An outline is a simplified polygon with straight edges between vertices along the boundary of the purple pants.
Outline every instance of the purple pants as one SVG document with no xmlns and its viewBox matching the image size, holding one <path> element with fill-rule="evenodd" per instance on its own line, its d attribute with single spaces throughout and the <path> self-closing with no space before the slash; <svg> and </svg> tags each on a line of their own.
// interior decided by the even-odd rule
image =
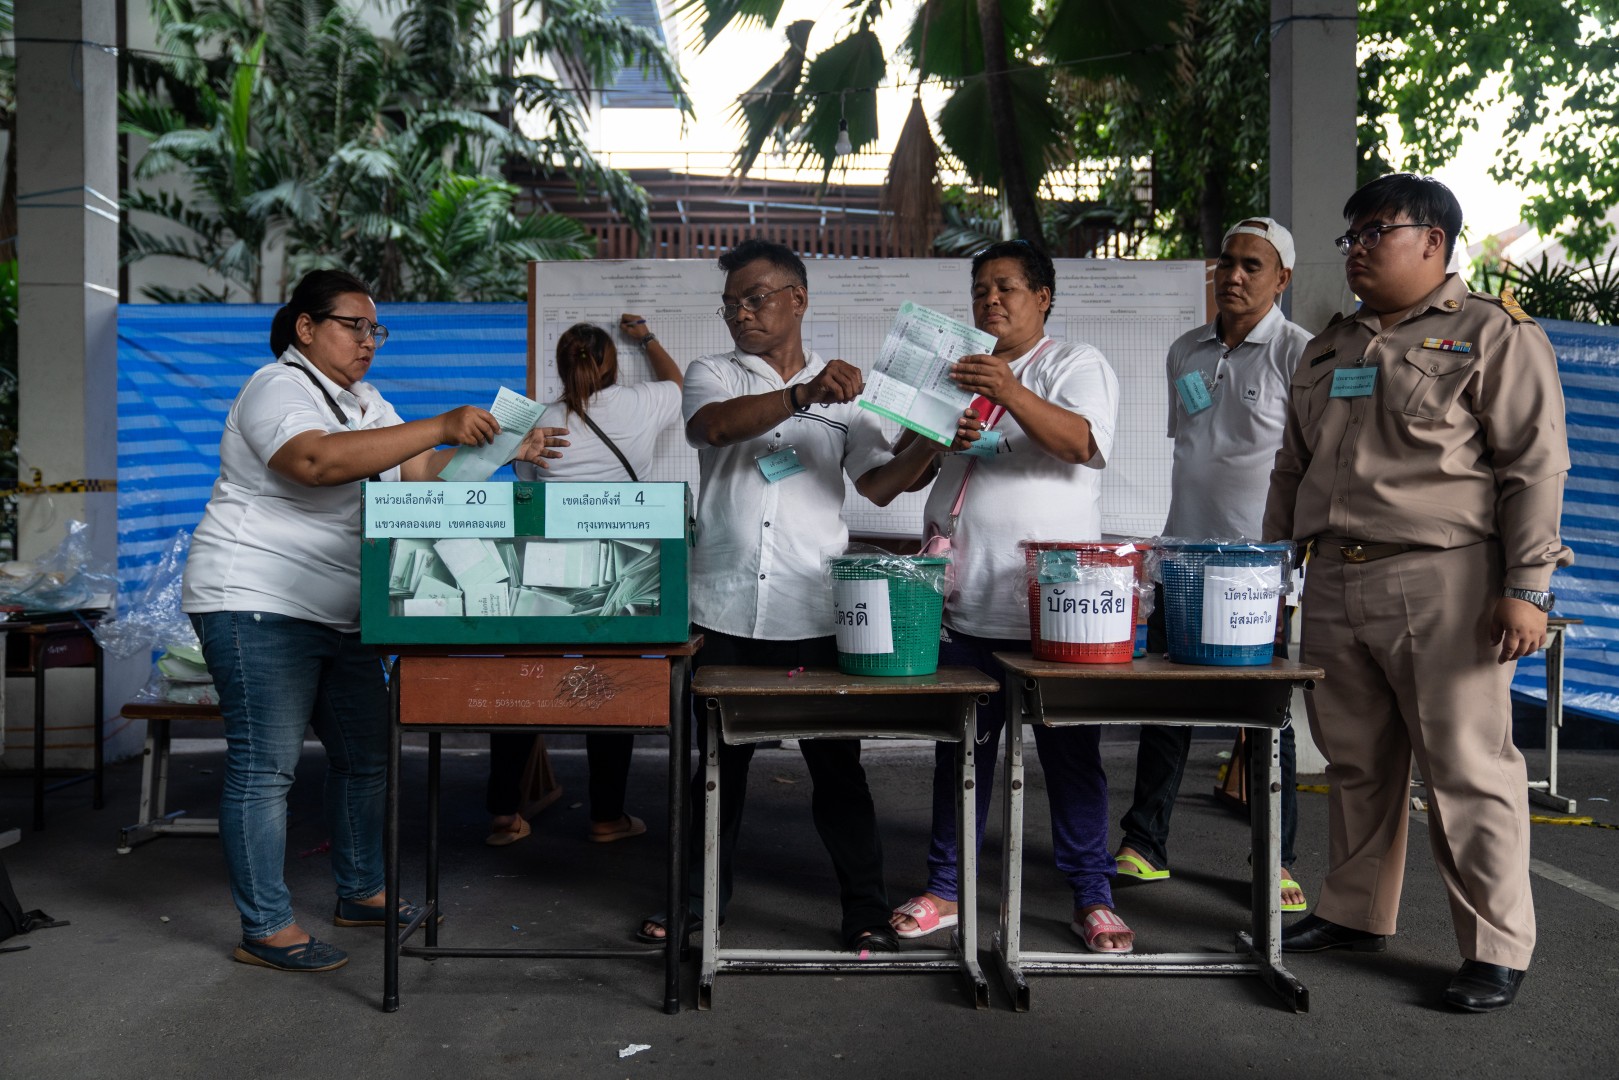
<svg viewBox="0 0 1619 1080">
<path fill-rule="evenodd" d="M 1109 818 L 1106 778 L 1099 752 L 1099 729 L 1091 725 L 1056 728 L 1033 725 L 1039 760 L 1046 780 L 1056 865 L 1072 887 L 1076 910 L 1096 904 L 1113 907 L 1111 888 L 1115 864 L 1108 844 Z M 980 851 L 991 801 L 1005 713 L 1004 674 L 992 657 L 992 652 L 1028 652 L 1028 639 L 986 639 L 948 629 L 949 640 L 941 643 L 940 664 L 974 668 L 1002 681 L 1002 687 L 978 713 L 975 776 L 977 846 Z M 957 787 L 956 749 L 952 743 L 936 743 L 932 835 L 927 861 L 929 873 L 927 891 L 952 902 L 958 898 L 955 803 Z"/>
</svg>

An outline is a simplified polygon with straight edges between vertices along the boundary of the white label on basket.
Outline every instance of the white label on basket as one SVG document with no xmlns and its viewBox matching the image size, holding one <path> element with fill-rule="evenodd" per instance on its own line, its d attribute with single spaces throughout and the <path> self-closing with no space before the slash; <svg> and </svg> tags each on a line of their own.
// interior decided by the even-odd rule
<svg viewBox="0 0 1619 1080">
<path fill-rule="evenodd" d="M 1205 645 L 1248 646 L 1262 645 L 1274 641 L 1279 596 L 1282 588 L 1282 570 L 1279 563 L 1267 566 L 1239 567 L 1209 565 L 1205 567 L 1202 614 L 1202 640 Z"/>
<path fill-rule="evenodd" d="M 1040 597 L 1040 636 L 1043 641 L 1074 643 L 1109 644 L 1133 639 L 1134 627 L 1132 623 L 1134 567 L 1086 567 L 1080 575 L 1084 580 L 1041 584 Z"/>
<path fill-rule="evenodd" d="M 887 579 L 865 580 L 840 580 L 834 580 L 834 600 L 837 650 L 849 654 L 890 654 L 894 652 L 888 585 Z"/>
</svg>

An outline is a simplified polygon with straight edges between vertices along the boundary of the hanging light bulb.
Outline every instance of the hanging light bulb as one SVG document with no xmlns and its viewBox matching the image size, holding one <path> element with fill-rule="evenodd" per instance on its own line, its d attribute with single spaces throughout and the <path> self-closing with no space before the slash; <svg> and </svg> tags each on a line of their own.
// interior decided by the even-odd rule
<svg viewBox="0 0 1619 1080">
<path fill-rule="evenodd" d="M 835 145 L 835 154 L 840 157 L 851 154 L 853 149 L 848 130 L 848 123 L 846 118 L 840 118 L 838 134 Z"/>
</svg>

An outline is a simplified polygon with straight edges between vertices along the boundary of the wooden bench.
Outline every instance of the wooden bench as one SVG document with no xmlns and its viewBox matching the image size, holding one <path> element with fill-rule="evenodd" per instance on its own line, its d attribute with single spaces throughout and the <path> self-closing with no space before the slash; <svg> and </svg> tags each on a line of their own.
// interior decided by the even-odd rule
<svg viewBox="0 0 1619 1080">
<path fill-rule="evenodd" d="M 134 702 L 123 706 L 122 715 L 130 720 L 146 720 L 147 728 L 142 765 L 142 782 L 137 823 L 120 829 L 119 854 L 127 854 L 137 845 L 164 835 L 218 836 L 218 818 L 191 818 L 182 810 L 166 811 L 170 758 L 170 723 L 179 720 L 223 721 L 217 705 L 197 705 L 162 702 Z"/>
</svg>

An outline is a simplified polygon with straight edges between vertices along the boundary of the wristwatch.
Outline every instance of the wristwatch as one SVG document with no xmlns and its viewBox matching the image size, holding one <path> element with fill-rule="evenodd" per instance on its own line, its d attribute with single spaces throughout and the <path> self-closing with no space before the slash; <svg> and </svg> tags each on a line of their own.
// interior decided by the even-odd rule
<svg viewBox="0 0 1619 1080">
<path fill-rule="evenodd" d="M 1556 594 L 1550 591 L 1546 591 L 1511 588 L 1503 588 L 1503 597 L 1525 601 L 1535 606 L 1543 612 L 1549 613 L 1554 607 L 1556 600 Z"/>
</svg>

